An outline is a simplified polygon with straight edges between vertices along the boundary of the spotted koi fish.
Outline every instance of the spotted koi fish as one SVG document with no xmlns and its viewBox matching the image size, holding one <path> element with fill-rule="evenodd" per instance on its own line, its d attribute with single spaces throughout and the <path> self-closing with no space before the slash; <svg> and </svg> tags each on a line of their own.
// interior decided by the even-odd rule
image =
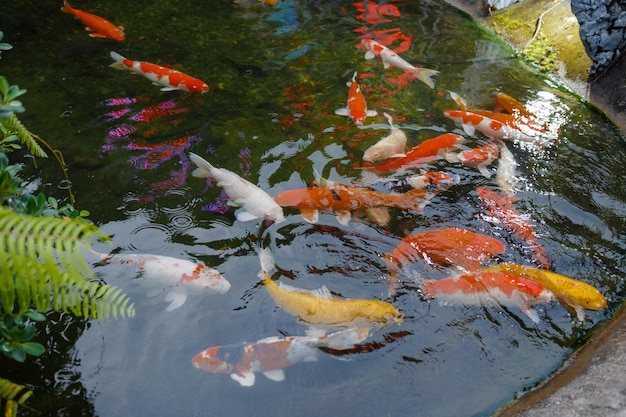
<svg viewBox="0 0 626 417">
<path fill-rule="evenodd" d="M 498 158 L 500 153 L 499 148 L 495 143 L 490 142 L 485 145 L 480 147 L 462 151 L 456 154 L 450 153 L 446 155 L 446 159 L 450 162 L 459 162 L 466 166 L 478 169 L 481 174 L 487 178 L 491 178 L 492 173 L 486 168 L 490 165 Z"/>
<path fill-rule="evenodd" d="M 430 299 L 434 298 L 447 303 L 457 303 L 463 305 L 483 305 L 490 301 L 495 301 L 502 306 L 518 306 L 535 324 L 540 321 L 537 312 L 532 309 L 532 305 L 539 303 L 550 302 L 554 297 L 553 293 L 537 282 L 507 272 L 476 272 L 476 273 L 447 278 L 439 280 L 426 280 L 420 288 L 425 299 Z"/>
<path fill-rule="evenodd" d="M 367 102 L 356 79 L 357 73 L 355 72 L 353 76 L 352 81 L 347 84 L 349 88 L 347 103 L 347 107 L 335 110 L 335 114 L 343 116 L 348 116 L 357 126 L 363 124 L 366 117 L 372 117 L 377 115 L 376 111 L 367 109 Z"/>
<path fill-rule="evenodd" d="M 161 91 L 166 91 L 179 90 L 183 91 L 204 93 L 209 91 L 209 86 L 201 80 L 192 77 L 182 72 L 147 62 L 130 60 L 111 50 L 110 55 L 115 62 L 109 66 L 116 69 L 125 69 L 130 71 L 135 74 L 142 75 L 151 81 L 154 85 L 162 86 Z"/>
<path fill-rule="evenodd" d="M 122 41 L 125 39 L 124 32 L 124 28 L 121 26 L 117 26 L 105 19 L 96 15 L 71 7 L 69 3 L 65 0 L 64 5 L 60 10 L 66 13 L 71 14 L 84 25 L 86 30 L 90 32 L 88 36 L 100 38 L 105 38 L 117 41 Z"/>
</svg>

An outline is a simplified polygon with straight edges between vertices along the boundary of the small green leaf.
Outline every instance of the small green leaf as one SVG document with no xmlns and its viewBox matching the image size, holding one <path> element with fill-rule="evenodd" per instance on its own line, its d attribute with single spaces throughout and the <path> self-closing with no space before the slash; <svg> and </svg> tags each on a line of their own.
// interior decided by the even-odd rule
<svg viewBox="0 0 626 417">
<path fill-rule="evenodd" d="M 26 353 L 33 356 L 39 356 L 45 353 L 45 347 L 42 345 L 38 343 L 34 342 L 28 342 L 21 344 L 21 346 L 25 352 Z"/>
<path fill-rule="evenodd" d="M 34 321 L 38 322 L 42 322 L 46 320 L 46 316 L 40 312 L 38 311 L 30 310 L 24 314 L 24 316 Z"/>
</svg>

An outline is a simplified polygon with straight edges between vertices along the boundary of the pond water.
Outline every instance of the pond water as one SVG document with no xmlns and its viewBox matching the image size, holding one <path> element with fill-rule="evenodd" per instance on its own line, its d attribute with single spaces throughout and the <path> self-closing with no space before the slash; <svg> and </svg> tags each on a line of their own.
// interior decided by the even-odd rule
<svg viewBox="0 0 626 417">
<path fill-rule="evenodd" d="M 47 332 L 63 335 L 20 381 L 35 388 L 30 404 L 49 415 L 147 416 L 259 416 L 378 415 L 487 416 L 548 376 L 607 321 L 625 297 L 626 210 L 624 186 L 626 151 L 624 140 L 608 119 L 515 56 L 514 52 L 443 1 L 331 2 L 284 0 L 275 5 L 254 1 L 195 1 L 76 2 L 73 6 L 93 12 L 125 27 L 126 41 L 121 43 L 88 37 L 79 23 L 59 10 L 57 2 L 26 3 L 9 0 L 3 5 L 5 38 L 15 49 L 3 53 L 0 65 L 10 82 L 26 89 L 24 124 L 64 153 L 77 206 L 91 211 L 90 218 L 112 237 L 112 245 L 96 244 L 97 251 L 164 255 L 202 262 L 217 269 L 232 285 L 223 295 L 191 292 L 182 307 L 167 312 L 166 292 L 155 295 L 153 282 L 121 267 L 98 266 L 93 269 L 103 281 L 123 288 L 135 302 L 135 318 L 84 323 L 79 331 L 67 331 L 67 318 L 52 319 Z M 590 283 L 609 299 L 607 309 L 587 312 L 583 322 L 556 301 L 535 305 L 540 321 L 536 324 L 517 307 L 423 301 L 417 288 L 423 279 L 448 277 L 453 271 L 415 262 L 400 272 L 400 285 L 390 295 L 387 266 L 381 257 L 412 232 L 458 226 L 501 239 L 507 250 L 493 261 L 534 265 L 528 246 L 487 217 L 475 187 L 497 188 L 494 179 L 459 164 L 440 159 L 427 168 L 460 175 L 460 183 L 435 196 L 420 214 L 393 208 L 390 225 L 378 226 L 357 217 L 344 226 L 332 213 L 322 213 L 316 225 L 304 221 L 298 211 L 285 208 L 286 222 L 238 221 L 217 184 L 191 176 L 190 151 L 253 182 L 273 197 L 283 191 L 308 186 L 318 173 L 335 181 L 359 183 L 365 175 L 360 166 L 364 150 L 389 132 L 385 111 L 408 136 L 408 147 L 448 131 L 464 135 L 464 150 L 485 144 L 482 134 L 468 135 L 442 113 L 457 106 L 447 91 L 455 91 L 474 108 L 494 108 L 489 94 L 498 90 L 516 98 L 558 130 L 559 140 L 544 149 L 507 142 L 517 164 L 517 209 L 529 216 L 556 272 Z M 345 354 L 320 350 L 316 362 L 301 362 L 285 369 L 286 381 L 276 382 L 258 375 L 253 387 L 245 388 L 227 376 L 193 368 L 191 358 L 208 347 L 254 342 L 269 337 L 304 336 L 308 327 L 277 307 L 259 280 L 258 246 L 270 247 L 281 272 L 273 277 L 298 288 L 316 289 L 323 285 L 343 297 L 388 300 L 406 316 L 401 324 L 384 328 Z M 161 91 L 143 77 L 109 68 L 111 50 L 133 59 L 173 66 L 208 83 L 211 91 L 204 95 Z M 434 91 L 395 68 L 384 69 L 379 59 L 365 60 L 360 40 L 371 37 L 390 46 L 409 62 L 439 71 Z M 379 112 L 359 127 L 334 111 L 346 105 L 348 82 L 357 71 L 370 108 Z M 26 169 L 36 188 L 65 199 L 60 170 L 51 159 Z"/>
</svg>

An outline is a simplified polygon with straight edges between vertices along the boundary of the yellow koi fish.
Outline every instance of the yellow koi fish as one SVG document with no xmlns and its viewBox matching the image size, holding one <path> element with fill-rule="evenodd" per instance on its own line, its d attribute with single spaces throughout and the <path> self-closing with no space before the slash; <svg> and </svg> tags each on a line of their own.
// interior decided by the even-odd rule
<svg viewBox="0 0 626 417">
<path fill-rule="evenodd" d="M 337 327 L 355 327 L 378 326 L 382 328 L 389 325 L 398 324 L 403 320 L 404 315 L 400 313 L 391 303 L 377 300 L 355 299 L 340 299 L 333 297 L 329 290 L 324 286 L 316 290 L 307 290 L 295 288 L 282 283 L 278 285 L 266 275 L 263 281 L 269 293 L 279 307 L 303 321 L 310 324 Z"/>
<path fill-rule="evenodd" d="M 511 263 L 504 263 L 488 268 L 484 271 L 497 272 L 506 272 L 521 276 L 535 281 L 539 283 L 549 290 L 553 292 L 560 302 L 574 309 L 579 320 L 584 320 L 585 316 L 584 309 L 593 310 L 601 310 L 607 306 L 607 302 L 604 296 L 593 286 L 584 282 L 574 279 L 549 271 Z"/>
</svg>

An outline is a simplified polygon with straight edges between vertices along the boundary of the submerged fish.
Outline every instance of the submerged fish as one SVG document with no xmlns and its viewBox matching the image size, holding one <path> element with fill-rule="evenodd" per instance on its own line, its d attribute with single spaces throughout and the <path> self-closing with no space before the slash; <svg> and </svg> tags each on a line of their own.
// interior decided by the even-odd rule
<svg viewBox="0 0 626 417">
<path fill-rule="evenodd" d="M 421 68 L 409 63 L 392 50 L 372 39 L 363 39 L 362 44 L 366 49 L 365 59 L 370 60 L 377 56 L 381 58 L 384 68 L 388 68 L 391 66 L 395 66 L 412 74 L 430 88 L 434 88 L 434 82 L 432 78 L 438 73 L 438 71 L 426 68 Z"/>
<path fill-rule="evenodd" d="M 585 317 L 584 309 L 593 310 L 601 310 L 607 306 L 607 299 L 593 286 L 584 282 L 556 273 L 527 266 L 509 263 L 503 263 L 486 269 L 484 271 L 493 272 L 506 272 L 514 274 L 530 279 L 539 283 L 549 290 L 553 292 L 560 302 L 572 308 L 576 313 L 578 320 L 583 321 Z"/>
<path fill-rule="evenodd" d="M 532 224 L 528 217 L 522 215 L 512 204 L 520 200 L 515 197 L 508 197 L 501 195 L 496 192 L 484 187 L 477 187 L 476 190 L 478 196 L 486 207 L 489 215 L 498 220 L 502 227 L 514 234 L 526 243 L 531 250 L 534 259 L 540 263 L 545 269 L 550 269 L 550 260 L 545 251 L 538 240 Z"/>
<path fill-rule="evenodd" d="M 423 165 L 444 157 L 446 152 L 457 149 L 463 143 L 464 139 L 462 136 L 452 133 L 448 133 L 436 137 L 425 140 L 405 153 L 405 156 L 389 160 L 381 164 L 370 167 L 373 169 L 382 172 L 387 172 L 404 168 Z"/>
<path fill-rule="evenodd" d="M 369 185 L 381 184 L 391 191 L 396 192 L 406 192 L 413 189 L 422 189 L 432 193 L 442 192 L 448 189 L 452 186 L 460 184 L 460 176 L 456 174 L 451 174 L 441 171 L 431 171 L 421 174 L 392 179 L 379 179 Z"/>
<path fill-rule="evenodd" d="M 495 177 L 496 183 L 501 192 L 507 196 L 514 196 L 517 186 L 516 169 L 517 165 L 514 156 L 503 141 L 498 140 L 496 143 L 499 147 L 500 155 Z"/>
<path fill-rule="evenodd" d="M 283 284 L 278 285 L 266 275 L 263 281 L 269 293 L 279 307 L 298 318 L 302 321 L 313 325 L 333 327 L 373 327 L 381 328 L 402 322 L 404 316 L 390 303 L 378 300 L 356 299 L 347 298 L 343 299 L 333 297 L 329 290 L 324 286 L 317 290 L 307 290 L 296 288 Z"/>
<path fill-rule="evenodd" d="M 482 305 L 489 301 L 495 301 L 504 306 L 517 306 L 536 323 L 540 322 L 537 312 L 530 307 L 538 303 L 551 301 L 555 295 L 537 282 L 507 272 L 478 272 L 476 273 L 447 278 L 439 280 L 426 280 L 421 286 L 421 290 L 425 298 L 435 298 L 445 302 L 452 302 L 462 304 L 475 304 Z"/>
<path fill-rule="evenodd" d="M 313 223 L 317 222 L 319 210 L 327 210 L 336 213 L 341 224 L 347 224 L 351 218 L 351 213 L 356 211 L 379 207 L 393 207 L 420 212 L 423 204 L 428 195 L 425 190 L 418 189 L 399 195 L 391 195 L 369 190 L 356 188 L 346 185 L 328 187 L 317 187 L 302 189 L 287 190 L 275 196 L 275 200 L 281 207 L 291 207 L 300 209 L 303 219 L 308 222 Z"/>
<path fill-rule="evenodd" d="M 490 142 L 485 145 L 480 147 L 462 151 L 456 154 L 447 154 L 446 159 L 450 162 L 459 162 L 466 166 L 478 169 L 481 174 L 487 178 L 491 178 L 491 173 L 486 169 L 499 156 L 499 147 L 494 142 Z"/>
<path fill-rule="evenodd" d="M 368 148 L 365 152 L 363 158 L 364 161 L 374 162 L 391 158 L 405 157 L 404 151 L 406 146 L 407 140 L 406 134 L 402 130 L 395 127 L 393 125 L 391 116 L 386 113 L 384 113 L 389 122 L 391 131 L 389 135 L 381 139 L 375 144 Z"/>
<path fill-rule="evenodd" d="M 384 255 L 384 259 L 393 271 L 413 261 L 420 259 L 443 266 L 452 265 L 459 267 L 467 271 L 477 271 L 483 262 L 497 255 L 504 253 L 505 247 L 503 243 L 492 237 L 476 233 L 466 229 L 454 227 L 425 231 L 410 235 L 404 238 L 391 254 Z"/>
<path fill-rule="evenodd" d="M 377 115 L 376 111 L 367 109 L 367 102 L 356 79 L 357 74 L 355 71 L 352 81 L 347 84 L 349 88 L 347 103 L 347 107 L 338 109 L 334 113 L 338 115 L 350 117 L 356 125 L 362 125 L 366 117 L 372 117 Z"/>
<path fill-rule="evenodd" d="M 193 153 L 189 153 L 190 159 L 199 167 L 192 172 L 194 177 L 205 178 L 212 177 L 218 181 L 218 185 L 222 187 L 231 199 L 229 204 L 242 207 L 236 214 L 237 219 L 241 221 L 246 221 L 261 218 L 261 219 L 268 218 L 276 222 L 281 222 L 285 220 L 282 208 L 267 193 L 257 186 L 242 178 L 238 175 L 228 170 L 214 167 L 207 161 Z"/>
<path fill-rule="evenodd" d="M 367 339 L 370 331 L 366 328 L 350 328 L 319 337 L 305 336 L 294 336 L 282 338 L 274 337 L 265 338 L 253 343 L 211 347 L 195 355 L 192 360 L 193 366 L 208 372 L 230 374 L 231 378 L 243 386 L 248 387 L 255 384 L 255 373 L 261 373 L 269 379 L 275 381 L 283 381 L 286 377 L 283 369 L 299 362 L 308 362 L 317 360 L 321 347 L 337 350 L 343 350 L 350 349 Z"/>
<path fill-rule="evenodd" d="M 230 288 L 230 283 L 216 270 L 201 263 L 167 256 L 150 254 L 120 254 L 108 255 L 95 253 L 98 258 L 108 263 L 114 262 L 129 267 L 135 267 L 142 277 L 176 288 L 166 296 L 166 301 L 171 301 L 166 311 L 171 311 L 183 305 L 187 297 L 186 288 L 200 290 L 215 294 L 225 294 Z"/>
<path fill-rule="evenodd" d="M 76 19 L 85 25 L 85 29 L 90 32 L 89 37 L 105 38 L 117 41 L 122 41 L 125 39 L 124 32 L 124 28 L 121 26 L 117 26 L 105 19 L 96 15 L 71 7 L 67 0 L 64 0 L 64 5 L 61 9 L 63 12 L 74 15 Z"/>
<path fill-rule="evenodd" d="M 142 75 L 148 79 L 154 84 L 162 87 L 161 91 L 183 90 L 181 91 L 205 93 L 209 91 L 208 85 L 202 81 L 179 71 L 151 63 L 147 62 L 130 60 L 111 50 L 110 55 L 115 62 L 109 66 L 116 69 L 125 69 L 130 71 L 135 74 Z"/>
</svg>

